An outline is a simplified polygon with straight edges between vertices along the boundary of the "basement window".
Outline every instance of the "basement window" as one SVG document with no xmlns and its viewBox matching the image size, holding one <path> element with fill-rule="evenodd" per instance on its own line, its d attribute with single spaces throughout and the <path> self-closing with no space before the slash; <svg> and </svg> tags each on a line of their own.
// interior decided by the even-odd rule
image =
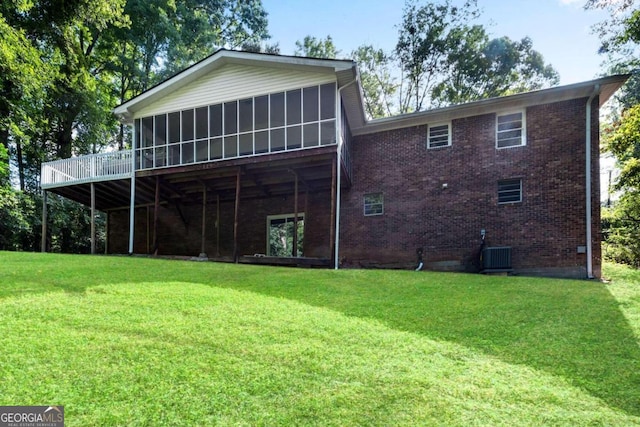
<svg viewBox="0 0 640 427">
<path fill-rule="evenodd" d="M 451 127 L 450 123 L 445 123 L 447 124 L 431 125 L 428 128 L 427 148 L 431 149 L 432 148 L 446 147 L 451 145 Z"/>
<path fill-rule="evenodd" d="M 384 202 L 382 193 L 371 193 L 364 195 L 364 216 L 371 216 L 382 215 L 384 210 Z"/>
<path fill-rule="evenodd" d="M 504 114 L 498 114 L 496 118 L 496 148 L 503 148 L 523 146 L 526 145 L 526 136 L 525 115 L 523 111 Z"/>
<path fill-rule="evenodd" d="M 498 181 L 498 204 L 518 203 L 522 202 L 522 179 L 508 179 Z"/>
</svg>

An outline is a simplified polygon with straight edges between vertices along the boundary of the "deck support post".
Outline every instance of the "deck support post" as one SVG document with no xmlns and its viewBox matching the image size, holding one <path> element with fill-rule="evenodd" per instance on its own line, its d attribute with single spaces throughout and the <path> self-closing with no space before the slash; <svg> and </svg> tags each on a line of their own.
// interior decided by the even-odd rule
<svg viewBox="0 0 640 427">
<path fill-rule="evenodd" d="M 298 257 L 298 174 L 293 170 L 294 178 L 294 227 L 293 232 L 292 253 L 292 257 Z"/>
<path fill-rule="evenodd" d="M 204 258 L 208 258 L 205 251 L 206 219 L 206 214 L 207 194 L 207 190 L 206 185 L 203 184 L 203 188 L 202 217 L 202 221 L 201 244 L 201 249 L 199 257 Z"/>
<path fill-rule="evenodd" d="M 216 196 L 216 257 L 220 257 L 220 196 L 218 193 Z"/>
<path fill-rule="evenodd" d="M 43 190 L 43 194 L 42 217 L 42 225 L 41 248 L 41 252 L 46 252 L 47 250 L 46 244 L 47 240 L 47 220 L 48 222 L 47 215 L 47 202 L 48 194 L 46 190 Z"/>
<path fill-rule="evenodd" d="M 145 253 L 150 255 L 151 251 L 151 229 L 150 222 L 151 224 L 150 210 L 150 206 L 148 205 L 147 204 L 145 208 L 146 212 L 146 222 L 145 220 L 146 226 L 146 249 Z"/>
<path fill-rule="evenodd" d="M 234 226 L 233 249 L 233 259 L 235 263 L 238 263 L 238 247 L 237 243 L 238 235 L 239 208 L 240 188 L 241 180 L 240 182 L 241 174 L 241 170 L 239 167 L 237 171 L 236 182 L 235 207 L 234 218 Z"/>
<path fill-rule="evenodd" d="M 304 212 L 305 218 L 304 216 L 303 231 L 303 239 L 305 235 L 306 236 L 307 225 L 310 217 L 309 214 L 309 190 L 308 186 L 305 186 L 305 199 Z M 304 254 L 304 246 L 303 248 L 303 256 Z"/>
<path fill-rule="evenodd" d="M 156 176 L 155 192 L 154 211 L 153 234 L 154 238 L 153 249 L 153 255 L 156 256 L 158 255 L 159 246 L 158 233 L 158 219 L 160 200 L 160 176 Z"/>
<path fill-rule="evenodd" d="M 91 198 L 91 236 L 90 240 L 91 244 L 91 254 L 94 255 L 96 254 L 96 238 L 95 209 L 95 185 L 93 182 L 90 184 Z"/>
<path fill-rule="evenodd" d="M 105 214 L 106 215 L 105 222 L 105 246 L 104 253 L 106 256 L 109 252 L 109 235 L 110 215 L 110 211 L 106 211 Z"/>
<path fill-rule="evenodd" d="M 330 256 L 331 260 L 335 262 L 335 233 L 336 211 L 336 200 L 337 164 L 336 158 L 334 156 L 332 163 L 332 171 L 331 190 L 330 227 Z"/>
</svg>

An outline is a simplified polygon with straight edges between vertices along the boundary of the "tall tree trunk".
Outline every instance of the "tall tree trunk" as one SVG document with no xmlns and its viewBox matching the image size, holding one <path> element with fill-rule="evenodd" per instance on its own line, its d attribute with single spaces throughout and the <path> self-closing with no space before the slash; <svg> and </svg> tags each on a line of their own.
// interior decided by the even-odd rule
<svg viewBox="0 0 640 427">
<path fill-rule="evenodd" d="M 22 143 L 18 138 L 16 141 L 16 160 L 18 168 L 19 178 L 20 190 L 25 192 L 25 181 L 24 166 L 22 148 Z"/>
<path fill-rule="evenodd" d="M 124 124 L 120 122 L 119 127 L 118 144 L 118 148 L 120 151 L 124 150 Z"/>
<path fill-rule="evenodd" d="M 8 129 L 4 127 L 0 127 L 0 141 L 5 148 L 6 148 L 8 153 L 9 147 L 9 133 Z M 0 117 L 7 117 L 5 116 L 4 116 L 1 111 L 0 113 Z"/>
<path fill-rule="evenodd" d="M 73 122 L 76 116 L 70 117 L 72 113 L 68 111 L 66 111 L 67 116 L 60 119 L 59 128 L 56 133 L 57 157 L 61 159 L 71 158 L 72 154 L 73 138 L 72 140 L 73 128 Z"/>
</svg>

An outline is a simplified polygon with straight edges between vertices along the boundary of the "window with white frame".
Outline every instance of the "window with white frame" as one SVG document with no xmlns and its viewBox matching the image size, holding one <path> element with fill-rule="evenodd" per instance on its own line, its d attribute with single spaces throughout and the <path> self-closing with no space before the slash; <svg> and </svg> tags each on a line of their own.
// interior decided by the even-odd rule
<svg viewBox="0 0 640 427">
<path fill-rule="evenodd" d="M 496 119 L 496 147 L 501 148 L 516 147 L 526 145 L 526 117 L 524 111 L 520 111 L 518 112 L 512 112 L 504 114 L 497 114 Z"/>
<path fill-rule="evenodd" d="M 382 215 L 384 210 L 384 201 L 382 193 L 371 193 L 364 195 L 364 215 L 369 216 Z"/>
<path fill-rule="evenodd" d="M 498 181 L 498 204 L 518 203 L 522 202 L 522 179 L 507 179 Z"/>
<path fill-rule="evenodd" d="M 450 146 L 451 144 L 451 126 L 450 122 L 445 124 L 428 125 L 427 148 L 436 148 Z"/>
</svg>

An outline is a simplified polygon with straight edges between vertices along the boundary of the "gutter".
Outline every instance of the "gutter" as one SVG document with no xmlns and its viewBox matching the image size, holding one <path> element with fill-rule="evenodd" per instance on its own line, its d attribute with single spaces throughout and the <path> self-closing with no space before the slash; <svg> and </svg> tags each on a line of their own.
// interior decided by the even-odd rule
<svg viewBox="0 0 640 427">
<path fill-rule="evenodd" d="M 591 153 L 591 105 L 593 100 L 600 92 L 600 84 L 595 84 L 594 89 L 587 102 L 586 107 L 586 115 L 585 164 L 585 179 L 586 199 L 585 203 L 586 217 L 586 235 L 587 279 L 594 279 L 593 270 L 593 255 L 592 232 L 592 197 L 591 168 L 592 164 Z"/>
<path fill-rule="evenodd" d="M 342 143 L 343 145 L 342 136 L 342 102 L 341 91 L 359 80 L 357 73 L 355 78 L 338 89 L 338 93 L 336 109 L 336 116 L 338 118 L 338 125 L 336 130 L 338 138 L 337 157 L 336 165 L 337 169 L 336 196 L 335 244 L 334 253 L 335 253 L 334 266 L 335 271 L 339 269 L 339 242 L 340 220 L 341 188 L 341 179 Z"/>
</svg>

